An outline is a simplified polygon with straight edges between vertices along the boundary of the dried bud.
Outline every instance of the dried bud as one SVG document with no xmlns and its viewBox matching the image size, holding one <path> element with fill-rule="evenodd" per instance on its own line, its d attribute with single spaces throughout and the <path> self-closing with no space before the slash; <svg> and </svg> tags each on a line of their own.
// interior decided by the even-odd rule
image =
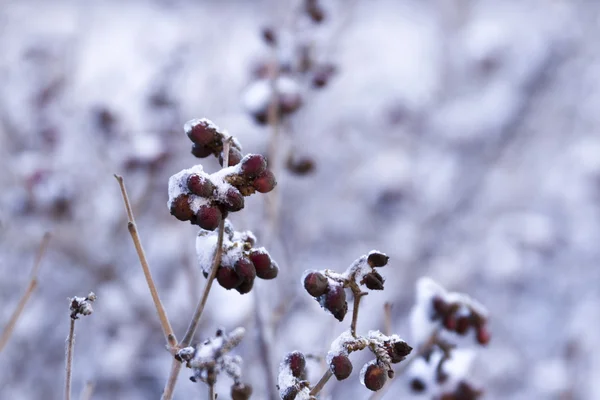
<svg viewBox="0 0 600 400">
<path fill-rule="evenodd" d="M 212 196 L 215 187 L 211 181 L 205 177 L 195 174 L 193 174 L 188 177 L 187 184 L 189 190 L 194 194 L 201 197 L 206 198 Z"/>
<path fill-rule="evenodd" d="M 360 284 L 364 284 L 368 289 L 373 290 L 384 290 L 384 282 L 385 280 L 377 271 L 373 270 L 364 276 Z"/>
<path fill-rule="evenodd" d="M 231 388 L 231 396 L 232 400 L 248 400 L 250 397 L 252 393 L 252 386 L 248 384 L 238 383 L 234 384 Z"/>
<path fill-rule="evenodd" d="M 218 209 L 220 208 L 207 205 L 201 205 L 194 219 L 194 223 L 200 226 L 201 228 L 212 231 L 216 229 L 219 225 L 223 217 L 223 213 Z"/>
<path fill-rule="evenodd" d="M 382 267 L 386 265 L 387 265 L 389 258 L 390 257 L 385 254 L 377 251 L 371 251 L 368 256 L 367 261 L 370 266 L 375 267 Z"/>
<path fill-rule="evenodd" d="M 371 362 L 365 365 L 363 376 L 363 383 L 369 390 L 376 391 L 380 390 L 384 385 L 387 379 L 387 375 L 385 369 L 381 366 L 375 362 Z"/>
<path fill-rule="evenodd" d="M 325 297 L 324 307 L 330 311 L 336 319 L 342 322 L 346 314 L 348 306 L 346 300 L 346 296 L 345 291 L 342 285 L 336 283 L 328 286 L 328 292 L 324 295 Z"/>
<path fill-rule="evenodd" d="M 262 155 L 254 154 L 247 154 L 241 161 L 241 174 L 249 178 L 252 178 L 258 176 L 266 170 L 267 164 L 265 159 Z"/>
<path fill-rule="evenodd" d="M 174 199 L 171 203 L 170 207 L 170 211 L 171 215 L 175 216 L 178 220 L 182 221 L 186 221 L 191 220 L 194 216 L 193 212 L 191 209 L 189 202 L 189 196 L 185 194 L 181 194 Z"/>
<path fill-rule="evenodd" d="M 417 378 L 413 378 L 411 381 L 410 386 L 411 384 L 411 389 L 415 392 L 420 393 L 426 390 L 426 386 L 424 382 L 421 379 Z"/>
<path fill-rule="evenodd" d="M 491 338 L 490 332 L 487 329 L 485 325 L 484 325 L 477 328 L 477 340 L 479 344 L 483 345 L 487 345 L 489 342 Z"/>
<path fill-rule="evenodd" d="M 392 363 L 398 363 L 404 360 L 411 352 L 413 348 L 405 342 L 400 340 L 392 343 L 386 349 L 390 357 Z"/>
<path fill-rule="evenodd" d="M 237 287 L 242 283 L 242 279 L 236 272 L 233 268 L 222 266 L 220 266 L 217 272 L 216 277 L 217 281 L 222 287 L 228 290 L 233 289 Z"/>
<path fill-rule="evenodd" d="M 277 35 L 273 28 L 269 27 L 266 27 L 261 30 L 262 37 L 266 44 L 273 46 L 277 44 Z"/>
<path fill-rule="evenodd" d="M 348 356 L 341 354 L 333 357 L 330 362 L 330 370 L 335 376 L 338 380 L 343 380 L 349 377 L 352 372 L 353 368 L 352 364 Z"/>
<path fill-rule="evenodd" d="M 298 378 L 304 375 L 305 371 L 306 363 L 304 355 L 298 351 L 293 351 L 287 355 L 285 361 L 287 365 L 289 365 L 291 372 L 294 377 Z"/>
<path fill-rule="evenodd" d="M 258 176 L 253 182 L 252 185 L 258 192 L 263 193 L 267 193 L 273 190 L 277 183 L 273 174 L 270 170 L 266 170 Z"/>
<path fill-rule="evenodd" d="M 313 271 L 305 275 L 304 282 L 304 286 L 306 290 L 310 295 L 314 297 L 318 297 L 326 293 L 328 286 L 328 281 L 326 277 L 321 273 L 317 271 Z"/>
</svg>

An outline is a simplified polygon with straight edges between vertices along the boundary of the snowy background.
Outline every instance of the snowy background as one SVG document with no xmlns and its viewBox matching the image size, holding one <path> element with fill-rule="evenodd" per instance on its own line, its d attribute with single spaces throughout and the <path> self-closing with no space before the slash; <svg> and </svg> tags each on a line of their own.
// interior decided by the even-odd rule
<svg viewBox="0 0 600 400">
<path fill-rule="evenodd" d="M 600 2 L 589 0 L 322 0 L 328 15 L 323 27 L 295 23 L 296 1 L 133 1 L 3 0 L 0 9 L 0 328 L 6 323 L 27 283 L 36 251 L 45 230 L 53 234 L 41 271 L 40 283 L 0 360 L 0 399 L 63 398 L 64 341 L 68 332 L 68 297 L 96 292 L 95 314 L 78 321 L 73 389 L 76 398 L 88 380 L 95 384 L 94 399 L 158 399 L 171 365 L 158 322 L 126 225 L 125 213 L 114 172 L 124 176 L 153 273 L 177 336 L 183 335 L 204 280 L 195 265 L 195 227 L 171 217 L 166 206 L 168 176 L 196 163 L 181 126 L 190 118 L 207 117 L 239 138 L 246 152 L 267 153 L 271 133 L 245 113 L 241 100 L 257 62 L 271 55 L 259 34 L 265 24 L 281 27 L 294 37 L 311 37 L 319 60 L 336 63 L 339 72 L 322 91 L 305 90 L 305 106 L 285 124 L 282 143 L 315 162 L 315 172 L 301 177 L 284 170 L 278 175 L 281 212 L 280 230 L 269 246 L 282 271 L 276 281 L 259 281 L 252 293 L 243 296 L 216 286 L 211 294 L 197 337 L 211 337 L 217 327 L 246 327 L 248 334 L 236 352 L 245 358 L 245 380 L 254 384 L 256 400 L 268 398 L 254 311 L 257 303 L 264 321 L 273 371 L 286 352 L 295 350 L 322 355 L 350 322 L 338 323 L 304 292 L 298 280 L 307 268 L 344 270 L 355 259 L 376 247 L 392 257 L 384 270 L 387 289 L 364 298 L 358 330 L 383 329 L 383 303 L 393 302 L 393 331 L 411 343 L 408 319 L 418 277 L 429 276 L 448 289 L 467 292 L 489 308 L 492 343 L 479 353 L 472 376 L 491 399 L 600 399 L 600 331 L 596 328 L 600 310 L 600 206 L 600 45 Z M 238 229 L 252 229 L 264 245 L 265 217 L 264 196 L 253 196 L 232 219 Z M 367 399 L 371 393 L 359 383 L 358 372 L 369 356 L 353 355 L 354 373 L 346 382 L 329 382 L 326 393 L 334 399 Z M 207 398 L 205 386 L 190 382 L 182 371 L 175 398 Z M 384 399 L 406 398 L 407 382 L 399 378 Z M 324 367 L 310 360 L 310 378 L 316 382 Z M 226 399 L 231 382 L 223 377 L 216 390 Z M 219 168 L 214 158 L 202 162 L 209 172 Z"/>
</svg>

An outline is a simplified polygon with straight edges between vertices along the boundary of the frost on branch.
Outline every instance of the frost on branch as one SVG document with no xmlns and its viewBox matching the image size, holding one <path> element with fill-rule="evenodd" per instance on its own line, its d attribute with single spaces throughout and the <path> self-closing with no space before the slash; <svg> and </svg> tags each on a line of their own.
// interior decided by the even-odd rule
<svg viewBox="0 0 600 400">
<path fill-rule="evenodd" d="M 488 313 L 482 305 L 465 294 L 447 291 L 429 278 L 421 278 L 417 283 L 417 300 L 411 315 L 411 326 L 413 337 L 420 347 L 420 356 L 410 367 L 411 387 L 415 392 L 425 392 L 436 398 L 448 400 L 457 399 L 475 399 L 481 396 L 482 392 L 467 381 L 469 370 L 476 353 L 473 348 L 456 348 L 460 338 L 471 333 L 478 345 L 486 345 L 490 339 L 487 323 Z"/>
<path fill-rule="evenodd" d="M 71 319 L 75 320 L 79 318 L 79 315 L 87 316 L 93 313 L 93 309 L 92 304 L 96 299 L 96 295 L 92 292 L 90 292 L 87 297 L 74 297 L 69 299 L 70 303 L 70 315 Z"/>
<path fill-rule="evenodd" d="M 255 277 L 263 279 L 274 279 L 278 274 L 279 269 L 277 263 L 272 260 L 267 250 L 263 247 L 255 247 L 256 239 L 252 232 L 248 231 L 240 232 L 234 231 L 233 226 L 229 221 L 225 221 L 225 230 L 223 240 L 221 262 L 216 277 L 219 284 L 226 289 L 235 289 L 242 294 L 248 293 L 252 289 Z M 217 245 L 218 235 L 215 231 L 200 230 L 196 240 L 196 248 L 199 265 L 205 277 L 209 275 Z"/>
<path fill-rule="evenodd" d="M 242 361 L 241 357 L 227 354 L 241 342 L 245 333 L 245 329 L 240 327 L 227 334 L 221 329 L 217 331 L 215 337 L 208 339 L 201 344 L 181 349 L 177 352 L 176 357 L 181 361 L 185 361 L 188 368 L 191 368 L 194 374 L 190 379 L 194 382 L 201 381 L 209 385 L 214 385 L 217 379 L 218 375 L 222 372 L 226 373 L 234 382 L 232 389 L 232 398 L 234 392 L 237 399 L 248 398 L 252 391 L 249 385 L 246 385 L 241 382 L 242 370 L 241 372 Z M 247 397 L 243 396 L 247 393 Z"/>
<path fill-rule="evenodd" d="M 283 361 L 279 365 L 278 386 L 280 397 L 284 400 L 311 400 L 315 398 L 310 395 L 310 385 L 306 378 L 306 363 L 304 355 L 297 350 L 287 354 Z"/>
<path fill-rule="evenodd" d="M 318 271 L 314 270 L 308 270 L 303 274 L 302 281 L 304 287 L 308 293 L 316 299 L 323 308 L 331 312 L 332 315 L 341 322 L 344 318 L 348 309 L 344 288 L 349 287 L 355 296 L 363 295 L 360 287 L 363 286 L 370 290 L 383 290 L 385 280 L 376 269 L 386 265 L 388 261 L 389 257 L 383 253 L 373 250 L 367 255 L 363 255 L 349 266 L 345 272 L 341 274 L 327 269 Z"/>
</svg>

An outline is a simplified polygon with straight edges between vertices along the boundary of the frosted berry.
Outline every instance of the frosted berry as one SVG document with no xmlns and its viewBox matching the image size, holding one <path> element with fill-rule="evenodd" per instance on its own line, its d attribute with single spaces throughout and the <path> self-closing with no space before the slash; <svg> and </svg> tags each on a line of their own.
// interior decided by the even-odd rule
<svg viewBox="0 0 600 400">
<path fill-rule="evenodd" d="M 252 386 L 248 384 L 239 383 L 235 384 L 231 387 L 231 399 L 234 400 L 248 400 L 252 394 Z"/>
<path fill-rule="evenodd" d="M 242 281 L 235 289 L 237 291 L 241 294 L 246 294 L 248 293 L 252 290 L 255 278 L 244 278 Z"/>
<path fill-rule="evenodd" d="M 199 158 L 205 158 L 213 154 L 213 150 L 203 145 L 195 143 L 192 147 L 191 153 L 196 157 Z"/>
<path fill-rule="evenodd" d="M 267 193 L 273 190 L 277 183 L 273 174 L 270 170 L 266 170 L 258 176 L 253 182 L 252 185 L 258 192 L 263 193 Z"/>
<path fill-rule="evenodd" d="M 192 128 L 187 131 L 188 136 L 192 142 L 202 145 L 207 145 L 215 140 L 219 134 L 218 132 L 212 124 L 205 120 L 203 120 L 196 123 Z"/>
<path fill-rule="evenodd" d="M 352 364 L 348 356 L 341 354 L 333 357 L 330 362 L 330 369 L 335 376 L 339 380 L 343 380 L 349 377 L 352 372 L 353 368 Z"/>
<path fill-rule="evenodd" d="M 305 372 L 306 363 L 304 355 L 298 351 L 293 351 L 287 355 L 285 360 L 286 364 L 290 367 L 291 372 L 293 376 L 299 378 L 303 376 Z"/>
<path fill-rule="evenodd" d="M 205 177 L 195 174 L 193 174 L 188 177 L 187 184 L 189 190 L 194 194 L 198 196 L 206 198 L 212 196 L 215 187 L 211 181 Z"/>
<path fill-rule="evenodd" d="M 254 154 L 247 154 L 241 161 L 241 174 L 251 178 L 259 175 L 266 170 L 267 165 L 265 159 L 262 155 Z"/>
<path fill-rule="evenodd" d="M 186 221 L 191 220 L 194 216 L 193 212 L 191 209 L 189 202 L 189 196 L 185 194 L 181 194 L 174 199 L 171 203 L 170 208 L 170 213 L 174 216 L 181 221 Z"/>
<path fill-rule="evenodd" d="M 295 386 L 293 386 L 286 388 L 281 394 L 280 392 L 281 398 L 283 400 L 295 400 L 297 395 L 299 391 Z"/>
<path fill-rule="evenodd" d="M 326 293 L 328 286 L 328 281 L 326 277 L 321 273 L 317 271 L 307 273 L 305 276 L 304 283 L 305 290 L 313 297 L 318 297 Z"/>
<path fill-rule="evenodd" d="M 490 342 L 491 336 L 489 332 L 485 326 L 481 326 L 477 328 L 477 335 L 476 335 L 478 343 L 482 345 L 486 345 Z"/>
<path fill-rule="evenodd" d="M 384 288 L 384 283 L 385 279 L 376 271 L 372 270 L 374 271 L 372 271 L 365 275 L 361 283 L 364 283 L 367 288 L 373 290 L 383 290 Z"/>
<path fill-rule="evenodd" d="M 364 374 L 364 386 L 373 391 L 377 391 L 381 389 L 384 385 L 387 379 L 387 375 L 385 371 L 382 367 L 375 363 L 367 366 L 366 370 Z"/>
<path fill-rule="evenodd" d="M 256 276 L 256 272 L 254 264 L 247 258 L 244 257 L 237 260 L 234 265 L 234 269 L 238 276 L 239 276 L 243 279 L 254 279 Z"/>
<path fill-rule="evenodd" d="M 236 272 L 233 268 L 222 266 L 220 266 L 217 272 L 216 278 L 219 284 L 224 288 L 228 290 L 233 289 L 237 287 L 242 283 L 242 279 Z"/>
<path fill-rule="evenodd" d="M 256 270 L 256 275 L 260 278 L 265 280 L 264 276 L 268 276 L 272 273 L 271 268 L 272 270 L 272 261 L 269 255 L 266 251 L 256 250 L 252 250 L 249 254 L 250 259 L 254 265 Z"/>
<path fill-rule="evenodd" d="M 244 208 L 244 198 L 242 194 L 238 190 L 231 186 L 225 193 L 222 203 L 224 207 L 227 211 L 235 212 L 239 211 Z"/>
<path fill-rule="evenodd" d="M 195 217 L 194 222 L 202 228 L 211 231 L 216 229 L 219 225 L 223 217 L 223 215 L 219 208 L 217 207 L 206 205 L 201 205 Z"/>
<path fill-rule="evenodd" d="M 367 261 L 372 267 L 382 267 L 386 265 L 388 263 L 389 257 L 383 253 L 377 252 L 373 251 L 375 252 L 371 252 L 368 256 Z"/>
<path fill-rule="evenodd" d="M 334 316 L 337 319 L 341 322 L 344 318 L 347 311 L 347 307 L 346 296 L 345 291 L 342 285 L 338 284 L 329 285 L 329 289 L 325 295 L 324 307 L 330 311 Z"/>
<path fill-rule="evenodd" d="M 268 280 L 276 278 L 278 274 L 279 270 L 279 269 L 278 265 L 274 262 L 272 262 L 269 268 L 266 270 L 261 271 L 261 274 L 259 275 L 257 270 L 257 276 L 261 278 L 262 279 Z"/>
</svg>

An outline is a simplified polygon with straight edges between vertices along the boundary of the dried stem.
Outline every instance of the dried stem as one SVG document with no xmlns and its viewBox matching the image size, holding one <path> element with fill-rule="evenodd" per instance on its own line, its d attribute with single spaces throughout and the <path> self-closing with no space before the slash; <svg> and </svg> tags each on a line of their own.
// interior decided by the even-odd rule
<svg viewBox="0 0 600 400">
<path fill-rule="evenodd" d="M 87 381 L 79 399 L 81 400 L 91 400 L 92 395 L 94 390 L 94 383 L 91 381 Z"/>
<path fill-rule="evenodd" d="M 154 281 L 152 277 L 145 253 L 142 246 L 128 195 L 125 186 L 123 178 L 118 175 L 114 175 L 120 186 L 128 217 L 128 229 L 134 243 L 152 298 L 160 320 L 162 329 L 171 352 L 177 347 L 177 340 L 169 321 L 166 312 L 158 294 Z"/>
<path fill-rule="evenodd" d="M 218 236 L 217 245 L 212 265 L 210 274 L 206 282 L 201 296 L 187 330 L 182 341 L 178 344 L 178 348 L 188 347 L 191 343 L 207 301 L 211 288 L 221 261 L 225 219 L 222 219 L 218 228 Z M 174 389 L 177 382 L 178 375 L 181 369 L 181 362 L 173 358 L 170 374 L 163 392 L 161 400 L 172 400 Z M 229 151 L 231 143 L 231 137 L 224 141 L 223 150 L 223 166 L 226 167 L 229 165 Z"/>
<path fill-rule="evenodd" d="M 50 233 L 46 233 L 43 238 L 37 252 L 29 283 L 24 293 L 19 301 L 15 310 L 11 316 L 7 325 L 4 329 L 0 338 L 0 354 L 7 343 L 13 332 L 17 322 L 19 319 L 25 307 L 27 302 L 38 284 L 38 275 L 42 258 L 47 248 L 50 237 Z"/>
<path fill-rule="evenodd" d="M 314 396 L 320 392 L 332 376 L 333 374 L 329 368 L 328 367 L 326 371 L 318 383 L 313 388 L 310 392 L 309 395 Z"/>
<path fill-rule="evenodd" d="M 209 399 L 211 400 L 215 400 L 216 396 L 215 398 L 214 384 L 210 384 L 208 385 L 209 393 Z"/>
<path fill-rule="evenodd" d="M 350 328 L 352 336 L 355 338 L 357 337 L 356 330 L 360 301 L 362 297 L 367 295 L 367 292 L 362 292 L 358 286 L 354 283 L 350 285 L 354 296 L 353 315 L 352 314 L 351 328 Z"/>
<path fill-rule="evenodd" d="M 65 400 L 71 400 L 71 387 L 72 365 L 73 354 L 74 342 L 74 337 L 75 319 L 71 318 L 70 321 L 70 327 L 68 339 L 67 343 L 66 364 L 65 394 Z"/>
</svg>

